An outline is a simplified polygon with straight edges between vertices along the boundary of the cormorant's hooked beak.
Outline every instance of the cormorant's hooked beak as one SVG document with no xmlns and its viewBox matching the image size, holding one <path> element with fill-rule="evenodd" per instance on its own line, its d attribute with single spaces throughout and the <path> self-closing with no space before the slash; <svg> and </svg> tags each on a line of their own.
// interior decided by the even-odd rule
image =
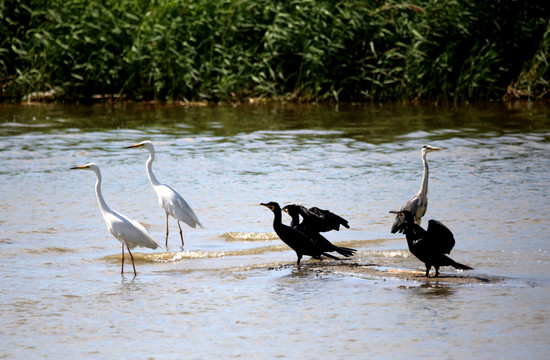
<svg viewBox="0 0 550 360">
<path fill-rule="evenodd" d="M 265 203 L 261 203 L 258 205 L 264 206 L 270 209 L 270 210 L 274 210 L 274 207 L 272 205 Z"/>
<path fill-rule="evenodd" d="M 400 211 L 389 211 L 389 213 L 396 214 L 402 214 L 402 212 Z"/>
</svg>

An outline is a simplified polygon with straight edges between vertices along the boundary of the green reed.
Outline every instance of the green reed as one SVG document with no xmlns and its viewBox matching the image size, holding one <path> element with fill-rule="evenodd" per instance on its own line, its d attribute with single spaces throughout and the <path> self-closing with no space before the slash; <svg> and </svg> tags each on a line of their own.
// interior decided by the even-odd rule
<svg viewBox="0 0 550 360">
<path fill-rule="evenodd" d="M 95 95 L 118 96 L 135 99 L 238 101 L 248 98 L 282 98 L 299 101 L 467 100 L 494 99 L 544 95 L 548 87 L 550 8 L 537 2 L 505 0 L 479 1 L 469 0 L 369 1 L 353 0 L 331 1 L 204 0 L 200 1 L 172 0 L 145 1 L 141 0 L 92 1 L 88 0 L 12 0 L 0 3 L 0 62 L 0 101 L 19 100 L 29 93 L 50 91 L 57 100 L 89 100 Z"/>
</svg>

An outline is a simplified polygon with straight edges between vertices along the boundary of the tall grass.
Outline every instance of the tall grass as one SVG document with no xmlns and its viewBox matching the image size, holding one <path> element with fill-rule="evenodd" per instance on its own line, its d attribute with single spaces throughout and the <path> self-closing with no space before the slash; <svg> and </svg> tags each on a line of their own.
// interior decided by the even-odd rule
<svg viewBox="0 0 550 360">
<path fill-rule="evenodd" d="M 537 2 L 506 0 L 481 1 L 469 0 L 370 1 L 358 0 L 325 1 L 209 0 L 115 0 L 111 1 L 71 0 L 11 0 L 0 2 L 0 51 L 0 100 L 19 100 L 31 92 L 50 92 L 59 100 L 88 100 L 95 95 L 122 96 L 133 99 L 238 101 L 250 97 L 282 97 L 299 101 L 434 100 L 500 99 L 504 96 L 523 96 L 525 87 L 539 94 L 546 94 L 549 76 L 550 8 Z"/>
</svg>

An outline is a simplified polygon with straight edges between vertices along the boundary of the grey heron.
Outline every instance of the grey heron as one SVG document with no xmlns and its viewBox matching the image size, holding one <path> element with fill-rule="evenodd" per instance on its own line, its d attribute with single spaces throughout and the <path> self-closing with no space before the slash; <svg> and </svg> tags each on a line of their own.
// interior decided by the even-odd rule
<svg viewBox="0 0 550 360">
<path fill-rule="evenodd" d="M 421 151 L 421 155 L 424 168 L 422 181 L 419 190 L 415 196 L 409 200 L 406 204 L 402 206 L 401 210 L 406 210 L 412 213 L 414 217 L 414 222 L 419 226 L 421 222 L 421 218 L 426 214 L 428 203 L 428 189 L 429 169 L 426 157 L 427 154 L 433 151 L 442 150 L 442 148 L 435 147 L 428 145 L 424 145 Z M 391 233 L 402 232 L 400 219 L 397 215 L 391 229 Z"/>
</svg>

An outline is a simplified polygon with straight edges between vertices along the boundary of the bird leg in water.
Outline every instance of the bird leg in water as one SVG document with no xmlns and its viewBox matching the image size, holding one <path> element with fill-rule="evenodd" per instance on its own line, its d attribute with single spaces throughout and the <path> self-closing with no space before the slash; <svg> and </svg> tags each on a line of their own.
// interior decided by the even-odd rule
<svg viewBox="0 0 550 360">
<path fill-rule="evenodd" d="M 129 253 L 131 257 L 134 273 L 134 277 L 137 276 L 137 273 L 135 268 L 134 259 L 132 254 L 128 246 L 127 248 Z"/>
<path fill-rule="evenodd" d="M 182 251 L 184 247 L 184 243 L 182 231 L 179 220 L 177 222 L 179 228 L 180 238 L 181 236 L 182 247 Z"/>
<path fill-rule="evenodd" d="M 166 243 L 165 245 L 167 249 L 168 247 L 168 237 L 169 233 L 168 222 L 169 219 L 168 218 L 169 216 L 167 212 L 166 214 Z"/>
<path fill-rule="evenodd" d="M 429 272 L 431 268 L 431 265 L 426 264 L 426 272 L 425 276 L 428 277 L 429 277 Z"/>
<path fill-rule="evenodd" d="M 122 245 L 122 261 L 121 259 L 122 266 L 121 271 L 121 275 L 123 275 L 124 269 L 124 242 Z"/>
</svg>

